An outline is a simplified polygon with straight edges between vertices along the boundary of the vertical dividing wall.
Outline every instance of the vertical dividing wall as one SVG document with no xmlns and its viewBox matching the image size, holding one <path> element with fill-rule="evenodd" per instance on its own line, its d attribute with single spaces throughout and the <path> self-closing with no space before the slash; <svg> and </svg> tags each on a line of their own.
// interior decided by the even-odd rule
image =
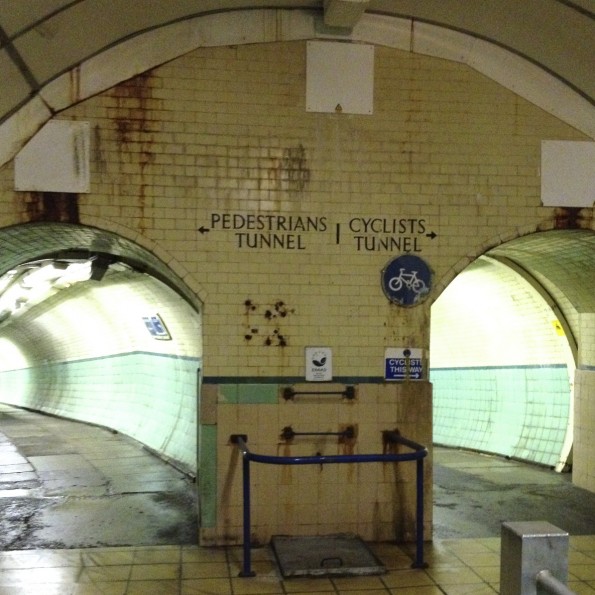
<svg viewBox="0 0 595 595">
<path fill-rule="evenodd" d="M 281 397 L 287 385 L 278 384 L 264 385 L 223 384 L 203 386 L 203 405 L 217 402 L 216 435 L 217 468 L 223 465 L 224 475 L 218 489 L 218 502 L 203 510 L 203 543 L 218 543 L 223 537 L 235 543 L 242 528 L 241 461 L 235 448 L 229 445 L 229 434 L 247 433 L 249 448 L 255 453 L 283 456 L 302 456 L 368 453 L 379 454 L 385 451 L 381 431 L 398 429 L 404 436 L 430 445 L 431 429 L 431 387 L 427 382 L 386 384 L 360 383 L 353 401 L 337 395 L 298 395 L 291 401 Z M 353 532 L 368 540 L 383 541 L 415 541 L 415 461 L 394 464 L 387 463 L 281 466 L 252 464 L 252 531 L 256 542 L 265 543 L 275 534 L 305 535 Z M 288 426 L 297 432 L 337 432 L 351 425 L 355 428 L 355 440 L 341 440 L 333 436 L 306 437 L 298 436 L 287 442 L 280 437 L 282 429 Z M 297 392 L 343 391 L 346 385 L 333 383 L 318 388 L 301 382 L 290 385 Z M 432 521 L 431 501 L 426 497 L 425 535 L 430 538 Z M 216 468 L 203 445 L 201 469 L 215 473 Z M 424 480 L 427 488 L 431 488 L 431 460 L 426 460 Z M 405 447 L 385 452 L 412 452 Z M 203 410 L 202 424 L 216 421 L 205 419 Z"/>
</svg>

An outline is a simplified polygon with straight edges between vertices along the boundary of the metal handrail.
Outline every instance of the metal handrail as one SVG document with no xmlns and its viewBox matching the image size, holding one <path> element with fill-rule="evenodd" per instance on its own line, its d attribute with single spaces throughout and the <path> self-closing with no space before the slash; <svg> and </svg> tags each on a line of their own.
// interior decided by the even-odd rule
<svg viewBox="0 0 595 595">
<path fill-rule="evenodd" d="M 549 570 L 545 569 L 538 572 L 535 578 L 537 587 L 537 594 L 566 595 L 576 595 L 576 593 L 568 588 L 564 583 L 558 580 Z"/>
<path fill-rule="evenodd" d="M 295 396 L 304 395 L 314 396 L 327 395 L 340 395 L 350 400 L 355 399 L 355 386 L 346 386 L 344 390 L 316 391 L 297 391 L 292 387 L 286 387 L 283 391 L 283 398 L 286 400 L 292 400 Z"/>
<path fill-rule="evenodd" d="M 383 432 L 384 442 L 402 444 L 414 450 L 410 453 L 395 453 L 344 455 L 284 456 L 258 454 L 250 452 L 247 445 L 247 435 L 239 434 L 231 434 L 230 443 L 236 444 L 242 456 L 243 464 L 243 566 L 239 576 L 244 577 L 251 577 L 256 575 L 251 568 L 251 553 L 250 549 L 251 533 L 250 490 L 250 462 L 278 465 L 299 465 L 386 462 L 416 461 L 416 556 L 412 568 L 423 568 L 428 567 L 423 558 L 423 522 L 424 516 L 423 493 L 423 459 L 427 456 L 428 452 L 426 447 L 403 437 L 395 431 Z"/>
</svg>

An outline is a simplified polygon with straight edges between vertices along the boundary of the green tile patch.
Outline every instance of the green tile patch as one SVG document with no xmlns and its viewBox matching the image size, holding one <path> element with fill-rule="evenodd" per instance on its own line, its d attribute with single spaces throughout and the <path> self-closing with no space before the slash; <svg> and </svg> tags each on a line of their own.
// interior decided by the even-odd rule
<svg viewBox="0 0 595 595">
<path fill-rule="evenodd" d="M 279 389 L 277 384 L 263 384 L 255 383 L 253 384 L 236 383 L 232 384 L 220 384 L 218 392 L 220 396 L 218 401 L 228 404 L 274 404 L 278 402 L 278 393 Z"/>
</svg>

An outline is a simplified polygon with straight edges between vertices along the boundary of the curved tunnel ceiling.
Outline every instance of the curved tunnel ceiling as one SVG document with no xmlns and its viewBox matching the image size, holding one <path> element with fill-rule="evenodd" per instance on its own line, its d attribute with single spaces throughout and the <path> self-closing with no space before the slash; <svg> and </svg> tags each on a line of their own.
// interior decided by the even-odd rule
<svg viewBox="0 0 595 595">
<path fill-rule="evenodd" d="M 154 255 L 134 242 L 106 231 L 82 226 L 59 223 L 32 223 L 24 225 L 18 225 L 0 230 L 2 249 L 0 253 L 0 277 L 10 270 L 25 263 L 46 258 L 61 259 L 76 257 L 86 253 L 90 256 L 95 254 L 110 255 L 140 272 L 144 272 L 156 278 L 173 289 L 198 311 L 201 305 L 195 295 L 188 287 L 170 268 Z"/>
<path fill-rule="evenodd" d="M 262 8 L 305 9 L 320 13 L 327 27 L 353 27 L 363 13 L 393 16 L 432 24 L 488 41 L 521 57 L 552 75 L 590 103 L 595 105 L 595 78 L 592 67 L 595 44 L 595 0 L 486 0 L 474 3 L 464 0 L 206 0 L 174 0 L 151 4 L 151 11 L 143 3 L 120 0 L 49 0 L 41 3 L 36 0 L 3 0 L 0 4 L 0 75 L 3 85 L 0 95 L 0 123 L 37 95 L 46 84 L 90 58 L 142 33 L 176 22 L 220 12 Z"/>
<path fill-rule="evenodd" d="M 551 295 L 562 292 L 578 313 L 595 312 L 595 278 L 593 274 L 595 267 L 595 233 L 581 230 L 561 230 L 536 233 L 511 241 L 489 251 L 488 255 L 510 264 L 514 263 L 538 280 Z"/>
<path fill-rule="evenodd" d="M 578 355 L 578 331 L 580 324 L 576 317 L 582 313 L 595 312 L 595 278 L 592 273 L 595 269 L 595 232 L 580 230 L 557 230 L 536 233 L 510 241 L 488 251 L 487 256 L 500 261 L 518 273 L 538 291 L 556 314 L 563 328 L 576 362 Z"/>
</svg>

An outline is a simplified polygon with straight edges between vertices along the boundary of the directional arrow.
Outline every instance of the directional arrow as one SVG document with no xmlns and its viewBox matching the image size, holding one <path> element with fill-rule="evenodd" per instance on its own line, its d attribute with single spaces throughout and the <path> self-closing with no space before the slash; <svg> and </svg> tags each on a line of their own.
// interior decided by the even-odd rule
<svg viewBox="0 0 595 595">
<path fill-rule="evenodd" d="M 206 233 L 210 231 L 210 229 L 203 226 L 202 225 L 199 229 L 198 227 L 198 231 L 202 234 Z"/>
<path fill-rule="evenodd" d="M 427 234 L 425 235 L 433 240 L 438 235 L 433 231 Z"/>
</svg>

